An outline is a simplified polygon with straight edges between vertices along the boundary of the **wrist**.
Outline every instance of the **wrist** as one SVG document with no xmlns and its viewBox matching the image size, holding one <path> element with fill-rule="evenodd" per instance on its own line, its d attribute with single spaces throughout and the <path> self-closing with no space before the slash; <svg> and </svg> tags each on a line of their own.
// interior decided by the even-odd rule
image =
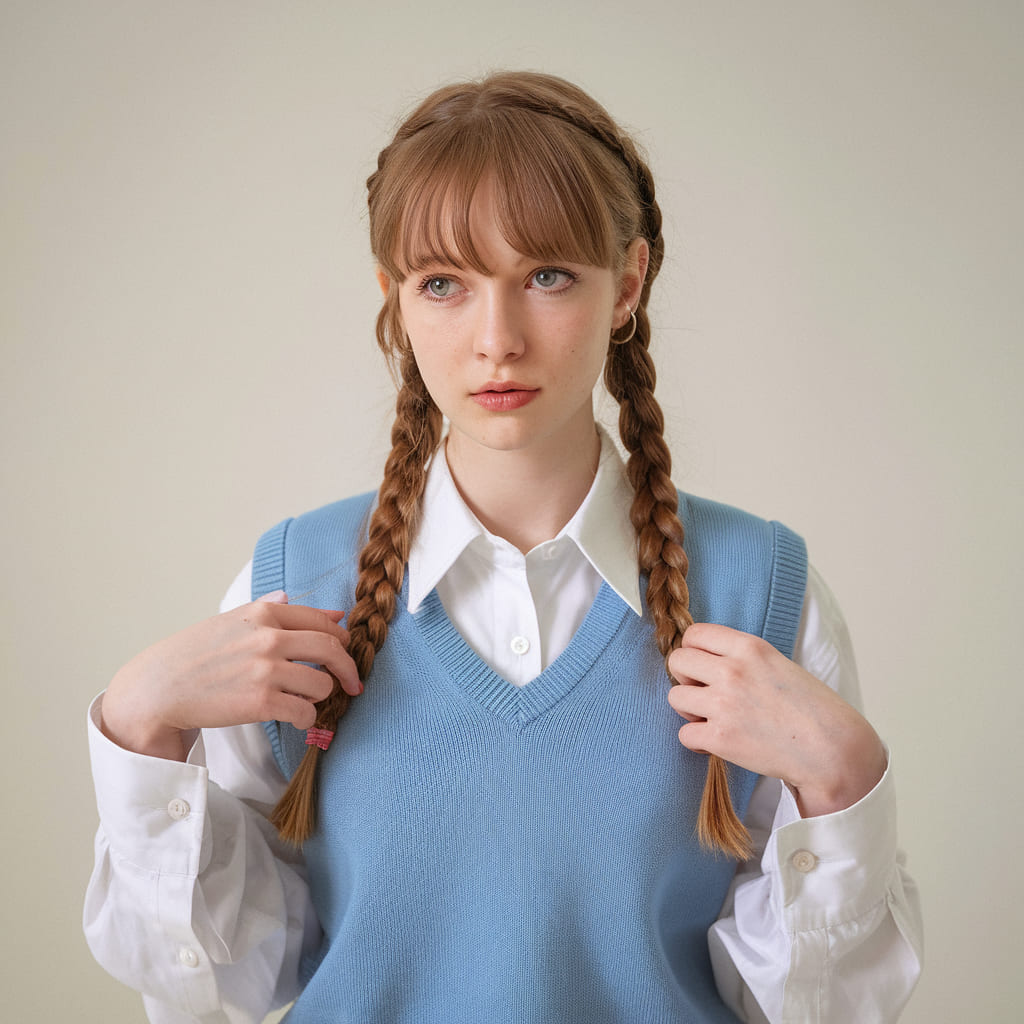
<svg viewBox="0 0 1024 1024">
<path fill-rule="evenodd" d="M 884 775 L 887 765 L 886 749 L 874 729 L 862 719 L 865 728 L 834 747 L 817 777 L 802 785 L 791 785 L 801 816 L 805 818 L 840 812 L 859 802 L 875 788 Z"/>
<path fill-rule="evenodd" d="M 188 756 L 182 730 L 166 725 L 148 714 L 131 699 L 130 690 L 126 693 L 117 675 L 99 703 L 99 726 L 105 737 L 122 748 L 143 755 L 184 762 Z"/>
</svg>

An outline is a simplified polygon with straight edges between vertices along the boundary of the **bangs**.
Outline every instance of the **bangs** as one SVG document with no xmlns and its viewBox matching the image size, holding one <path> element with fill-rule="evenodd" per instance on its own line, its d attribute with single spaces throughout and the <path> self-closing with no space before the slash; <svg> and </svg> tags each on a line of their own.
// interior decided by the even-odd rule
<svg viewBox="0 0 1024 1024">
<path fill-rule="evenodd" d="M 396 281 L 439 263 L 489 274 L 473 242 L 470 215 L 474 197 L 483 179 L 493 179 L 496 223 L 506 242 L 523 255 L 543 261 L 564 261 L 610 268 L 616 262 L 618 234 L 606 198 L 610 190 L 608 159 L 595 142 L 563 122 L 519 109 L 490 110 L 486 119 L 455 120 L 409 138 L 388 169 L 392 182 L 389 200 L 371 213 L 371 241 L 379 264 Z"/>
</svg>

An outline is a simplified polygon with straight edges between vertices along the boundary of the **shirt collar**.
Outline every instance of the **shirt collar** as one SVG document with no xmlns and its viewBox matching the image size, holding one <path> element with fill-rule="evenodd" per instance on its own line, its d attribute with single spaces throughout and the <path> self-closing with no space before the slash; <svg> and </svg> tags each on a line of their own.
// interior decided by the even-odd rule
<svg viewBox="0 0 1024 1024">
<path fill-rule="evenodd" d="M 563 530 L 562 534 L 573 539 L 580 550 L 598 573 L 630 608 L 638 615 L 642 615 L 636 535 L 630 519 L 633 491 L 626 475 L 624 463 L 614 443 L 603 428 L 599 427 L 601 449 L 598 470 L 591 488 L 577 512 Z"/>
<path fill-rule="evenodd" d="M 642 614 L 635 533 L 629 518 L 632 493 L 621 457 L 607 432 L 599 426 L 601 445 L 598 469 L 590 490 L 577 511 L 558 536 L 570 538 L 595 570 L 637 615 Z M 495 541 L 466 505 L 458 491 L 449 470 L 442 446 L 431 461 L 425 488 L 419 527 L 412 541 L 409 559 L 409 612 L 416 612 L 424 599 L 476 539 L 483 537 Z"/>
<path fill-rule="evenodd" d="M 423 601 L 471 543 L 483 533 L 483 527 L 466 505 L 456 487 L 450 472 L 443 443 L 430 461 L 421 509 L 420 521 L 411 543 L 409 557 L 409 612 L 415 613 Z"/>
</svg>

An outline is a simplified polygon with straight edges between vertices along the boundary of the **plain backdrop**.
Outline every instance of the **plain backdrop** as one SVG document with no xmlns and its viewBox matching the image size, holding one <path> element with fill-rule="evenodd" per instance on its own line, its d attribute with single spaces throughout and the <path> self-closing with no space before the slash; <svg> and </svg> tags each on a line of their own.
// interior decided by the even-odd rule
<svg viewBox="0 0 1024 1024">
<path fill-rule="evenodd" d="M 3 445 L 3 761 L 1 1017 L 17 1022 L 141 1023 L 140 1000 L 93 964 L 79 925 L 96 821 L 85 739 L 85 708 L 118 666 L 145 645 L 211 612 L 262 531 L 283 517 L 377 484 L 384 457 L 393 391 L 371 333 L 378 297 L 366 237 L 363 182 L 400 114 L 439 83 L 504 67 L 550 70 L 581 83 L 633 130 L 650 155 L 665 216 L 668 256 L 651 305 L 660 384 L 679 486 L 783 520 L 799 530 L 845 609 L 857 646 L 867 712 L 895 751 L 903 842 L 925 897 L 927 972 L 904 1020 L 913 1024 L 1021 1020 L 1018 943 L 1024 920 L 1020 875 L 1022 474 L 1021 348 L 1024 145 L 1021 5 L 1014 2 L 598 2 L 591 0 L 411 3 L 3 0 L 0 9 L 0 317 Z"/>
</svg>

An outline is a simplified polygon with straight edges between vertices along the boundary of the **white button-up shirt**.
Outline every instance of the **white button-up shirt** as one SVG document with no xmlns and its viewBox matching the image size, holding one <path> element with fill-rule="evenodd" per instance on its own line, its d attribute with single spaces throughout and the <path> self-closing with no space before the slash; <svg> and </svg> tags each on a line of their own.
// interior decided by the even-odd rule
<svg viewBox="0 0 1024 1024">
<path fill-rule="evenodd" d="M 101 696 L 89 710 L 89 739 L 100 817 L 94 872 L 85 903 L 85 933 L 96 958 L 120 979 L 142 991 L 152 1024 L 211 1021 L 250 1024 L 296 996 L 299 956 L 320 942 L 300 852 L 278 840 L 266 817 L 284 788 L 265 733 L 260 724 L 203 731 L 184 764 L 145 757 L 117 747 L 100 732 Z M 802 820 L 791 793 L 778 780 L 760 779 L 746 817 L 758 854 L 743 866 L 708 940 L 716 981 L 724 1000 L 745 1022 L 894 1022 L 920 971 L 921 935 L 917 894 L 898 851 L 891 767 L 873 791 L 851 809 Z M 434 587 L 449 617 L 477 653 L 505 678 L 524 686 L 565 649 L 605 579 L 638 615 L 641 611 L 634 534 L 627 518 L 631 491 L 611 440 L 604 436 L 598 473 L 586 500 L 558 536 L 525 554 L 486 531 L 462 502 L 442 455 L 431 465 L 421 524 L 409 561 L 409 603 L 413 611 Z M 856 706 L 860 699 L 852 650 L 839 608 L 817 573 L 811 570 L 793 659 Z M 227 593 L 221 610 L 248 602 L 251 567 L 246 567 Z"/>
<path fill-rule="evenodd" d="M 434 587 L 448 616 L 475 652 L 506 680 L 522 686 L 540 674 L 569 645 L 605 580 L 638 616 L 642 612 L 635 535 L 629 519 L 631 492 L 622 461 L 609 437 L 602 430 L 602 448 L 595 480 L 581 506 L 558 534 L 524 554 L 510 542 L 487 531 L 462 500 L 442 452 L 431 462 L 424 497 L 425 514 L 409 555 L 409 611 L 414 612 Z"/>
</svg>

